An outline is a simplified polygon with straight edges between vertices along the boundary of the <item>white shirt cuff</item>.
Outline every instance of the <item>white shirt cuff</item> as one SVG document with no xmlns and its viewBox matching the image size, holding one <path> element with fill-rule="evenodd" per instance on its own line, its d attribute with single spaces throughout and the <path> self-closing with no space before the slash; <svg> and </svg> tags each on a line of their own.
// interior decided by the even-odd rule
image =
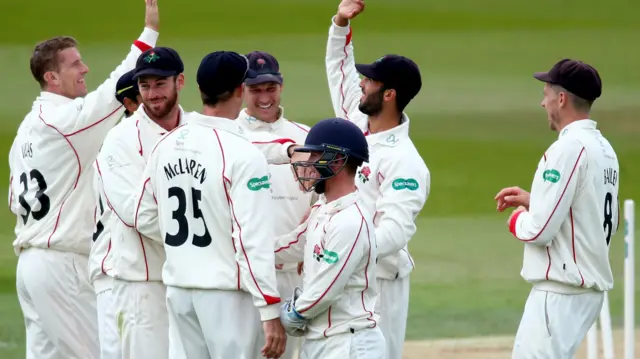
<svg viewBox="0 0 640 359">
<path fill-rule="evenodd" d="M 154 30 L 147 27 L 145 27 L 142 33 L 139 37 L 138 40 L 152 47 L 155 47 L 159 34 L 158 32 Z"/>
<path fill-rule="evenodd" d="M 332 18 L 332 23 L 331 30 L 333 34 L 338 35 L 347 36 L 350 30 L 350 21 L 348 22 L 347 26 L 343 27 L 339 26 L 335 23 L 335 18 L 336 18 L 335 14 Z"/>
</svg>

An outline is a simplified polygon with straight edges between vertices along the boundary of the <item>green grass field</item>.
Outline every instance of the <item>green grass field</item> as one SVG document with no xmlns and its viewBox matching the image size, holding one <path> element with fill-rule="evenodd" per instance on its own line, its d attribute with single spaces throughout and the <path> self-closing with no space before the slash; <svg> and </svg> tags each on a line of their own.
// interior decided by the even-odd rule
<svg viewBox="0 0 640 359">
<path fill-rule="evenodd" d="M 634 71 L 640 52 L 637 45 L 640 3 L 623 0 L 613 0 L 608 4 L 598 0 L 517 2 L 504 0 L 456 0 L 437 2 L 418 0 L 367 0 L 367 10 L 353 23 L 356 57 L 359 62 L 370 62 L 389 52 L 412 57 L 421 67 L 424 89 L 406 110 L 412 120 L 411 135 L 432 173 L 432 193 L 418 221 L 418 232 L 409 245 L 418 266 L 412 277 L 408 339 L 514 334 L 530 287 L 519 277 L 523 246 L 510 236 L 505 223 L 508 214 L 496 214 L 493 197 L 500 188 L 515 184 L 528 189 L 539 158 L 557 136 L 548 129 L 544 110 L 539 105 L 542 98 L 542 84 L 532 78 L 532 72 L 547 70 L 557 61 L 567 56 L 582 59 L 598 68 L 604 82 L 602 98 L 597 101 L 592 116 L 616 149 L 621 163 L 621 198 L 640 198 L 640 140 L 640 127 L 635 116 L 640 109 L 640 71 Z M 176 48 L 185 61 L 186 88 L 180 96 L 185 109 L 198 110 L 195 76 L 200 59 L 213 50 L 269 51 L 279 59 L 286 83 L 283 103 L 288 118 L 310 124 L 333 115 L 324 70 L 324 57 L 327 30 L 338 0 L 247 0 L 242 2 L 161 0 L 161 36 L 159 44 Z M 80 49 L 91 71 L 87 81 L 94 89 L 128 51 L 129 43 L 143 28 L 144 1 L 85 2 L 78 0 L 54 1 L 36 0 L 2 4 L 3 20 L 0 24 L 0 66 L 4 71 L 0 87 L 0 151 L 7 156 L 16 128 L 39 91 L 29 72 L 28 60 L 35 42 L 61 33 L 75 36 L 81 43 Z M 15 291 L 15 257 L 11 246 L 15 219 L 8 210 L 0 212 L 0 358 L 24 358 L 24 329 Z M 610 293 L 612 317 L 615 326 L 622 323 L 623 234 L 621 229 L 611 243 L 611 259 L 616 277 L 615 289 Z M 7 164 L 0 169 L 0 178 L 9 178 Z"/>
</svg>

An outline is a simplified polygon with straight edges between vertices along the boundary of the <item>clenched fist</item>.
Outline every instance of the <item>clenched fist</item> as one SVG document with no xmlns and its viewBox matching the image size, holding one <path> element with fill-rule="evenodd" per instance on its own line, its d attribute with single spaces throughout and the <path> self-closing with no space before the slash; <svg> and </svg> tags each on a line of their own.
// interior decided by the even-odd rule
<svg viewBox="0 0 640 359">
<path fill-rule="evenodd" d="M 365 4 L 364 0 L 342 0 L 338 8 L 338 12 L 335 19 L 336 25 L 344 27 L 347 26 L 349 20 L 354 18 L 364 10 Z"/>
</svg>

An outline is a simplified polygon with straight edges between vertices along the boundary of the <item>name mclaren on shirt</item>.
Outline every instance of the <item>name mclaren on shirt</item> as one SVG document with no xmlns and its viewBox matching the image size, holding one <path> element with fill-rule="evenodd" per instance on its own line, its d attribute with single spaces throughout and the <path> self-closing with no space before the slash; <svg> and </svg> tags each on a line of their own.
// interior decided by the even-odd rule
<svg viewBox="0 0 640 359">
<path fill-rule="evenodd" d="M 178 175 L 185 174 L 189 174 L 198 180 L 202 184 L 206 178 L 206 170 L 201 164 L 194 160 L 186 158 L 182 159 L 178 159 L 177 163 L 169 163 L 164 166 L 164 171 L 166 175 L 168 180 L 169 180 Z"/>
</svg>

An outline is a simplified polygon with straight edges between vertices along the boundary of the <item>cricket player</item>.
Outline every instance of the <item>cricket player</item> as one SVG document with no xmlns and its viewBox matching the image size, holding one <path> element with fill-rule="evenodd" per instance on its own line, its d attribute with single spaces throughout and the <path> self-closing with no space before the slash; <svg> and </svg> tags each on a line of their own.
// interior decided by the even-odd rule
<svg viewBox="0 0 640 359">
<path fill-rule="evenodd" d="M 380 295 L 375 309 L 380 315 L 380 327 L 387 341 L 388 359 L 401 359 L 404 341 L 409 301 L 410 274 L 415 266 L 406 246 L 416 231 L 415 220 L 427 200 L 430 184 L 430 173 L 426 165 L 409 137 L 409 118 L 403 111 L 408 104 L 418 93 L 421 87 L 421 76 L 417 65 L 408 58 L 396 55 L 387 55 L 370 64 L 355 64 L 350 21 L 364 10 L 364 0 L 342 0 L 330 26 L 326 54 L 326 69 L 335 116 L 352 121 L 365 132 L 370 152 L 370 161 L 359 169 L 356 178 L 356 183 L 363 199 L 364 208 L 374 215 L 374 228 L 378 245 L 378 264 L 377 277 Z M 362 81 L 358 74 L 364 75 Z"/>
<path fill-rule="evenodd" d="M 549 72 L 536 73 L 533 77 L 545 83 L 542 104 L 546 111 L 550 128 L 559 134 L 558 138 L 544 153 L 538 164 L 530 193 L 516 187 L 505 188 L 498 193 L 496 198 L 499 211 L 516 206 L 507 223 L 511 233 L 525 245 L 521 276 L 533 285 L 516 335 L 512 359 L 573 358 L 580 344 L 600 313 L 604 298 L 604 292 L 613 289 L 613 278 L 609 260 L 609 247 L 611 236 L 617 232 L 620 217 L 619 202 L 619 164 L 616 153 L 609 142 L 597 128 L 597 123 L 589 118 L 593 102 L 601 95 L 601 79 L 596 69 L 580 61 L 565 59 L 555 64 Z"/>
<path fill-rule="evenodd" d="M 110 252 L 111 248 L 111 228 L 115 225 L 111 222 L 118 219 L 113 214 L 106 202 L 102 185 L 95 162 L 94 165 L 96 169 L 94 177 L 94 193 L 96 206 L 94 212 L 95 229 L 92 238 L 93 242 L 89 256 L 89 277 L 96 294 L 98 322 L 98 330 L 100 346 L 100 359 L 121 359 L 120 341 L 116 324 L 112 294 L 112 279 L 107 273 L 112 267 Z M 133 77 L 134 70 L 131 70 L 120 77 L 116 84 L 115 98 L 125 107 L 124 117 L 130 117 L 140 104 L 141 100 L 137 84 Z"/>
<path fill-rule="evenodd" d="M 123 111 L 122 106 L 114 97 L 116 83 L 123 74 L 134 67 L 136 59 L 142 51 L 154 46 L 158 36 L 159 15 L 156 0 L 146 0 L 145 28 L 123 61 L 95 91 L 88 94 L 84 78 L 89 69 L 82 61 L 75 38 L 59 36 L 46 40 L 36 46 L 30 60 L 32 75 L 40 85 L 41 92 L 20 125 L 9 154 L 10 179 L 9 206 L 16 218 L 14 249 L 19 258 L 16 273 L 17 293 L 25 321 L 27 358 L 99 358 L 99 343 L 95 293 L 88 276 L 88 261 L 94 225 L 92 214 L 95 206 L 93 185 L 94 173 L 93 164 L 106 133 L 116 123 Z"/>
<path fill-rule="evenodd" d="M 304 259 L 304 282 L 302 292 L 298 291 L 291 300 L 281 307 L 281 319 L 288 333 L 302 333 L 305 338 L 301 350 L 301 359 L 354 359 L 359 358 L 386 359 L 385 340 L 377 324 L 379 317 L 374 311 L 378 289 L 375 277 L 377 266 L 377 248 L 372 217 L 360 202 L 359 193 L 354 183 L 357 169 L 369 160 L 368 144 L 361 130 L 355 124 L 343 119 L 334 118 L 321 121 L 312 127 L 303 146 L 294 150 L 310 154 L 307 160 L 294 162 L 293 167 L 304 167 L 312 169 L 308 177 L 299 177 L 300 184 L 305 190 L 323 194 L 306 221 L 289 234 L 278 238 L 275 251 L 277 263 L 295 263 Z"/>
<path fill-rule="evenodd" d="M 279 305 L 281 301 L 277 288 L 273 251 L 274 225 L 268 165 L 263 154 L 246 139 L 236 121 L 241 111 L 245 78 L 254 76 L 247 58 L 234 52 L 218 51 L 204 57 L 197 71 L 197 81 L 203 104 L 202 113 L 190 113 L 185 125 L 179 127 L 162 138 L 150 154 L 135 212 L 135 226 L 144 235 L 163 244 L 167 255 L 161 278 L 167 286 L 166 298 L 169 315 L 170 341 L 182 341 L 188 359 L 215 358 L 254 359 L 257 345 L 258 323 L 262 321 L 265 340 L 261 353 L 266 358 L 279 358 L 285 350 L 286 335 L 279 319 Z"/>
<path fill-rule="evenodd" d="M 165 300 L 166 293 L 162 278 L 162 266 L 166 258 L 163 246 L 140 234 L 134 227 L 133 208 L 133 198 L 139 190 L 138 186 L 151 151 L 160 137 L 180 125 L 185 115 L 179 104 L 179 93 L 184 85 L 184 65 L 178 53 L 173 49 L 165 47 L 155 47 L 144 52 L 137 61 L 134 76 L 140 90 L 142 104 L 132 116 L 125 119 L 111 130 L 105 140 L 97 160 L 97 165 L 106 201 L 116 218 L 111 229 L 112 238 L 110 255 L 112 267 L 108 274 L 113 277 L 114 321 L 118 321 L 122 359 L 147 357 L 157 359 L 168 358 L 169 352 L 167 310 Z"/>
<path fill-rule="evenodd" d="M 247 138 L 255 142 L 274 141 L 280 139 L 291 139 L 297 143 L 303 143 L 309 130 L 308 126 L 290 121 L 284 118 L 283 114 L 284 110 L 280 103 L 283 86 L 283 77 L 280 72 L 278 60 L 269 53 L 255 51 L 246 55 L 249 61 L 251 69 L 256 73 L 256 77 L 245 80 L 245 102 L 247 107 L 241 111 L 237 121 L 244 131 Z M 275 218 L 274 235 L 279 236 L 287 234 L 295 229 L 317 199 L 315 193 L 301 191 L 291 172 L 290 165 L 269 165 L 270 184 L 269 190 L 272 202 L 271 210 Z M 302 278 L 296 263 L 276 265 L 276 275 L 279 293 L 283 296 L 289 297 L 293 294 L 294 288 L 302 286 Z M 281 359 L 292 359 L 301 344 L 300 338 L 288 336 L 286 350 Z"/>
</svg>

